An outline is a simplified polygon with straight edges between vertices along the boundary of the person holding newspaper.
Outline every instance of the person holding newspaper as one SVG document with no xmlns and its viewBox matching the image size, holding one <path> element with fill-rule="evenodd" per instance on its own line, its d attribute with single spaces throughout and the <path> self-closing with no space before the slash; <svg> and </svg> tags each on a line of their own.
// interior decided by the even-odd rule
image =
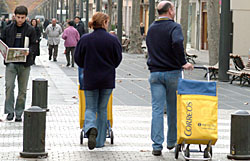
<svg viewBox="0 0 250 161">
<path fill-rule="evenodd" d="M 26 58 L 26 62 L 7 62 L 9 63 L 3 62 L 6 66 L 5 75 L 5 84 L 6 88 L 5 95 L 6 95 L 4 107 L 5 106 L 4 114 L 8 114 L 6 119 L 9 121 L 13 120 L 15 113 L 15 122 L 22 122 L 22 115 L 25 108 L 26 95 L 27 87 L 30 71 L 30 67 L 33 63 L 33 52 L 35 48 L 36 37 L 36 33 L 34 28 L 26 22 L 26 18 L 28 14 L 28 9 L 24 6 L 17 6 L 14 11 L 15 15 L 15 21 L 6 27 L 3 31 L 1 35 L 1 39 L 8 47 L 19 48 L 24 48 L 25 41 L 29 40 L 29 52 L 25 52 Z M 18 88 L 18 95 L 16 101 L 14 100 L 14 96 L 15 80 L 17 76 Z M 15 101 L 17 103 L 14 105 Z M 14 108 L 15 105 L 15 110 Z"/>
</svg>

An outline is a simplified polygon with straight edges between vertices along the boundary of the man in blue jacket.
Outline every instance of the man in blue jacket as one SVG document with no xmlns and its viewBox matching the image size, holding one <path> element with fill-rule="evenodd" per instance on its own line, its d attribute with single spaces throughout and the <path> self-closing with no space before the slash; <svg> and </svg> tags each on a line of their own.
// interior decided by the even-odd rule
<svg viewBox="0 0 250 161">
<path fill-rule="evenodd" d="M 9 121 L 13 120 L 14 116 L 14 111 L 16 116 L 15 121 L 19 122 L 23 121 L 21 117 L 25 108 L 26 95 L 27 87 L 30 71 L 30 67 L 33 63 L 33 53 L 35 50 L 36 34 L 35 30 L 31 25 L 26 22 L 26 18 L 28 14 L 28 9 L 24 6 L 17 6 L 14 12 L 15 14 L 15 21 L 6 27 L 3 31 L 1 35 L 1 39 L 8 47 L 19 48 L 24 48 L 24 41 L 27 36 L 29 40 L 29 52 L 25 53 L 27 57 L 26 58 L 26 62 L 15 62 L 5 63 L 6 67 L 5 76 L 5 83 L 6 89 L 5 93 L 6 97 L 5 102 L 5 114 L 8 114 L 7 119 Z M 18 95 L 16 101 L 14 101 L 14 92 L 16 76 L 18 81 Z M 14 107 L 14 102 L 15 104 L 15 110 Z"/>
<path fill-rule="evenodd" d="M 180 25 L 174 22 L 175 12 L 174 6 L 171 2 L 167 1 L 161 1 L 157 8 L 159 15 L 159 19 L 155 20 L 149 29 L 147 34 L 146 41 L 147 46 L 149 55 L 147 63 L 150 71 L 150 76 L 149 80 L 151 89 L 152 101 L 152 113 L 151 134 L 151 138 L 153 142 L 152 146 L 153 148 L 152 154 L 157 156 L 161 155 L 162 148 L 162 144 L 164 140 L 164 109 L 165 101 L 167 104 L 167 117 L 168 121 L 167 144 L 167 149 L 173 149 L 175 145 L 177 140 L 176 101 L 176 92 L 177 88 L 178 80 L 181 76 L 182 69 L 193 69 L 192 64 L 186 62 L 184 54 L 183 39 L 182 30 Z"/>
</svg>

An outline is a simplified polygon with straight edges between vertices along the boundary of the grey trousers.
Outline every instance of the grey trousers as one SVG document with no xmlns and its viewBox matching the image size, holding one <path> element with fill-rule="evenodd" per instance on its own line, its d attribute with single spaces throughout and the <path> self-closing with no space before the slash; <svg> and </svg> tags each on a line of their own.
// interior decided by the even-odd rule
<svg viewBox="0 0 250 161">
<path fill-rule="evenodd" d="M 70 64 L 70 52 L 71 54 L 71 59 L 72 57 L 71 61 L 71 65 L 74 66 L 74 55 L 75 47 L 66 47 L 66 54 L 67 64 Z"/>
<path fill-rule="evenodd" d="M 5 110 L 4 112 L 5 114 L 10 113 L 14 113 L 15 110 L 16 116 L 21 117 L 25 108 L 26 96 L 27 87 L 30 71 L 30 67 L 24 67 L 24 65 L 22 64 L 18 64 L 10 63 L 6 65 L 5 78 L 5 85 L 6 89 L 5 93 L 6 97 L 5 102 Z M 15 109 L 14 108 L 14 102 L 15 104 L 14 95 L 15 82 L 17 76 L 18 88 L 18 95 L 16 100 Z"/>
<path fill-rule="evenodd" d="M 57 55 L 58 55 L 58 45 L 49 45 L 48 51 L 49 50 L 49 56 L 51 57 L 53 55 L 53 59 L 57 59 Z M 53 51 L 53 54 L 52 54 L 52 51 Z M 54 51 L 53 51 L 54 50 Z"/>
</svg>

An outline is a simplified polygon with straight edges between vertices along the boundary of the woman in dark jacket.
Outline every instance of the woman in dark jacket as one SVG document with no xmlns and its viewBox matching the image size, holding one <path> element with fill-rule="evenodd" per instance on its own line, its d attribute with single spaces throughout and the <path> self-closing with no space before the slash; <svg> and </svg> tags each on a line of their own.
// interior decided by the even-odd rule
<svg viewBox="0 0 250 161">
<path fill-rule="evenodd" d="M 37 20 L 36 19 L 32 19 L 31 21 L 31 25 L 35 28 L 36 34 L 36 47 L 35 52 L 33 56 L 33 62 L 35 66 L 35 60 L 36 56 L 39 56 L 40 54 L 40 42 L 41 32 L 38 26 L 37 25 Z"/>
<path fill-rule="evenodd" d="M 106 139 L 107 121 L 107 106 L 109 98 L 115 85 L 115 68 L 117 68 L 120 63 L 122 59 L 122 49 L 120 44 L 117 38 L 106 31 L 108 27 L 109 17 L 108 15 L 100 12 L 98 12 L 93 15 L 92 20 L 88 23 L 89 27 L 95 29 L 92 33 L 83 35 L 77 45 L 75 51 L 75 61 L 78 66 L 85 69 L 83 70 L 84 76 L 83 87 L 85 94 L 86 105 L 84 130 L 88 137 L 88 146 L 90 150 L 96 148 L 103 147 Z"/>
</svg>

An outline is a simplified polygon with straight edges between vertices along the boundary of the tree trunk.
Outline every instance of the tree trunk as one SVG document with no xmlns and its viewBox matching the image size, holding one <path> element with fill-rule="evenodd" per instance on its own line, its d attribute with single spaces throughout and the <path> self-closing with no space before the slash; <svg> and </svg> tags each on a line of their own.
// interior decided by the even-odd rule
<svg viewBox="0 0 250 161">
<path fill-rule="evenodd" d="M 111 26 L 112 22 L 112 7 L 113 9 L 112 4 L 112 0 L 108 0 L 108 14 L 110 18 L 108 29 L 110 32 L 112 30 Z"/>
<path fill-rule="evenodd" d="M 138 0 L 133 0 L 132 7 L 132 23 L 130 33 L 130 45 L 128 53 L 135 54 L 142 54 L 143 52 L 141 47 L 142 43 L 142 38 L 140 32 L 140 1 Z"/>
<path fill-rule="evenodd" d="M 220 22 L 219 5 L 219 0 L 208 0 L 207 4 L 208 16 L 208 41 L 209 59 L 209 65 L 214 65 L 218 63 L 219 48 L 220 30 Z"/>
<path fill-rule="evenodd" d="M 182 25 L 182 31 L 184 38 L 184 43 L 183 41 L 184 48 L 185 53 L 186 51 L 187 42 L 187 38 L 188 22 L 189 6 L 189 0 L 180 0 L 178 4 L 182 5 L 181 6 L 180 24 Z"/>
<path fill-rule="evenodd" d="M 69 18 L 71 21 L 74 17 L 74 0 L 69 0 Z"/>
</svg>

